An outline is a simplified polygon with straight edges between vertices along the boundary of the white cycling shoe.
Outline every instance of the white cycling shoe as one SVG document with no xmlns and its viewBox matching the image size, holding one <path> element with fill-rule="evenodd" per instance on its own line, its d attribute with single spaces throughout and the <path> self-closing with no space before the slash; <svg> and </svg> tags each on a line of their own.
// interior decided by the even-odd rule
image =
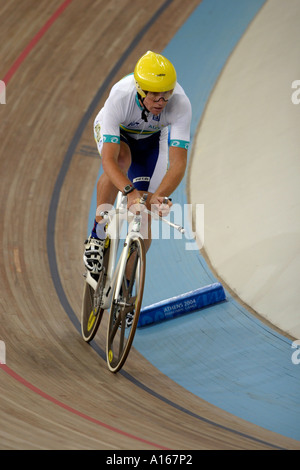
<svg viewBox="0 0 300 470">
<path fill-rule="evenodd" d="M 101 272 L 103 265 L 103 259 L 105 243 L 105 240 L 96 239 L 90 236 L 85 242 L 85 249 L 83 257 L 83 260 L 86 267 L 92 274 L 98 274 Z"/>
</svg>

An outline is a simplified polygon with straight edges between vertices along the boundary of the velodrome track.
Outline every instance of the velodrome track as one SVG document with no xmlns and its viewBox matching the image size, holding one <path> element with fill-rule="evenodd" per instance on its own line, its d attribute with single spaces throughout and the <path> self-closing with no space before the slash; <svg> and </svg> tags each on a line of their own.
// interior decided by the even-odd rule
<svg viewBox="0 0 300 470">
<path fill-rule="evenodd" d="M 1 77 L 7 84 L 6 104 L 0 107 L 1 157 L 1 278 L 0 339 L 6 344 L 6 364 L 1 364 L 0 377 L 0 449 L 296 449 L 300 448 L 299 441 L 236 416 L 193 393 L 158 369 L 136 349 L 132 351 L 123 371 L 115 376 L 108 372 L 103 354 L 105 324 L 101 329 L 92 347 L 84 344 L 78 332 L 82 287 L 82 249 L 89 221 L 89 209 L 99 167 L 91 130 L 95 111 L 103 104 L 106 94 L 113 82 L 132 70 L 137 58 L 147 49 L 164 50 L 200 2 L 191 0 L 182 9 L 182 1 L 153 2 L 125 1 L 32 1 L 0 1 Z M 161 362 L 165 361 L 164 351 L 171 346 L 165 325 L 151 331 L 165 331 L 165 343 L 160 342 Z M 196 364 L 200 359 L 192 355 L 189 362 Z M 150 328 L 143 341 L 151 341 Z M 160 291 L 159 285 L 153 296 L 153 302 Z M 175 321 L 170 327 L 169 334 L 174 331 Z M 137 347 L 141 340 L 138 332 Z"/>
</svg>

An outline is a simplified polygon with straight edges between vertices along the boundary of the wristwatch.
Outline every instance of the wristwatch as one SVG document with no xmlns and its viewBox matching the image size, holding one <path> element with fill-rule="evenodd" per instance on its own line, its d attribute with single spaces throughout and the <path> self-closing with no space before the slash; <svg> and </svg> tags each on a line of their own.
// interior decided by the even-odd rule
<svg viewBox="0 0 300 470">
<path fill-rule="evenodd" d="M 135 190 L 135 187 L 131 184 L 129 184 L 125 186 L 123 190 L 123 195 L 127 195 L 128 194 L 134 190 Z"/>
</svg>

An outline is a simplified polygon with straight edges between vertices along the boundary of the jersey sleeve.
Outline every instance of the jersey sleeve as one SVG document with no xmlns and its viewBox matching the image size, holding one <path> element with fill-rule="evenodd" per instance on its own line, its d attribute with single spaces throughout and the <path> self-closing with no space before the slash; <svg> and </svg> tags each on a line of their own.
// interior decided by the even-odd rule
<svg viewBox="0 0 300 470">
<path fill-rule="evenodd" d="M 190 141 L 190 130 L 192 114 L 192 109 L 191 104 L 188 98 L 185 94 L 177 96 L 176 102 L 172 103 L 171 115 L 170 124 L 170 137 L 169 146 L 173 146 L 188 149 Z"/>
<path fill-rule="evenodd" d="M 104 105 L 102 114 L 101 131 L 103 142 L 107 142 L 120 143 L 120 124 L 124 119 L 124 115 L 125 107 L 122 96 L 122 92 L 115 90 L 113 87 L 109 96 Z"/>
<path fill-rule="evenodd" d="M 118 104 L 110 97 L 106 102 L 104 107 L 103 118 L 101 129 L 102 136 L 103 142 L 107 142 L 120 143 L 120 129 L 119 125 L 120 121 L 120 116 L 118 112 Z"/>
</svg>

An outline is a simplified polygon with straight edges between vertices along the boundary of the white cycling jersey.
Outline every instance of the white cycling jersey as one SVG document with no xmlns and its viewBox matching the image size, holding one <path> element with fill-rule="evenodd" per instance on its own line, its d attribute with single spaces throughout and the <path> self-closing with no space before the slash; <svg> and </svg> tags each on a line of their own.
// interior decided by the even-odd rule
<svg viewBox="0 0 300 470">
<path fill-rule="evenodd" d="M 144 139 L 160 131 L 160 140 L 168 140 L 168 129 L 169 131 L 169 145 L 188 149 L 190 138 L 190 127 L 192 111 L 190 102 L 182 87 L 177 83 L 173 93 L 168 103 L 159 115 L 147 114 L 147 122 L 143 119 L 142 114 L 143 109 L 139 102 L 133 74 L 130 74 L 122 79 L 113 86 L 109 95 L 103 107 L 98 114 L 94 122 L 94 133 L 99 152 L 101 153 L 103 142 L 109 142 L 120 143 L 120 132 L 123 131 L 135 139 Z"/>
</svg>

